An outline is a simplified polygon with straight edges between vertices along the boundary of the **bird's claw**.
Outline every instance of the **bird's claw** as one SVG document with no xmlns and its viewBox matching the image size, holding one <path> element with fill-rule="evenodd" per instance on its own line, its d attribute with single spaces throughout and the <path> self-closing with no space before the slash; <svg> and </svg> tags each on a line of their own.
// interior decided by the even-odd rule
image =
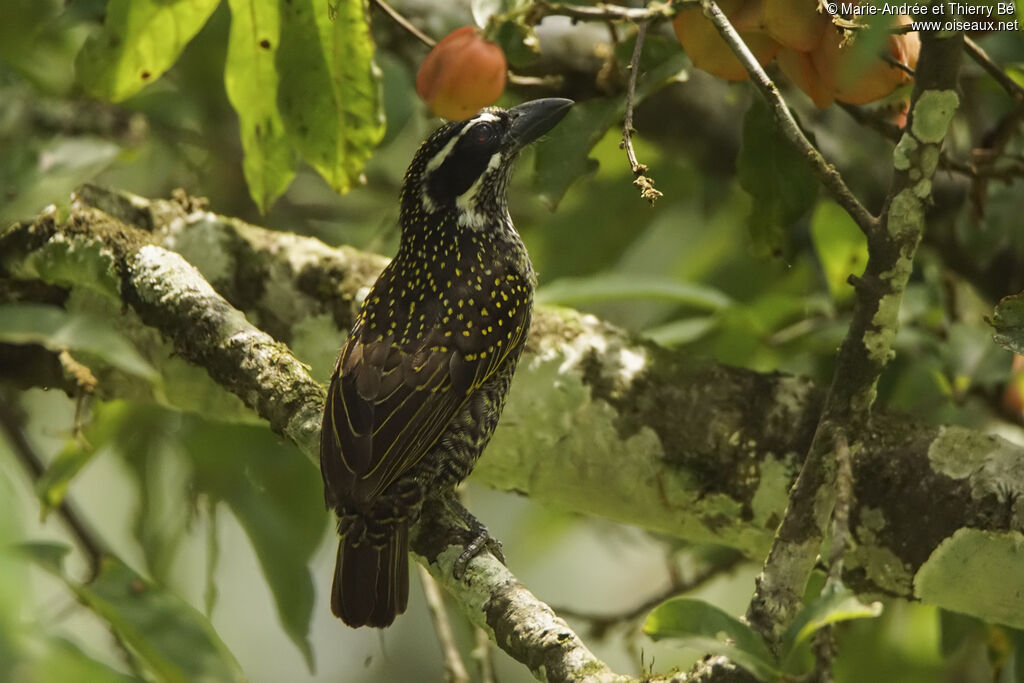
<svg viewBox="0 0 1024 683">
<path fill-rule="evenodd" d="M 453 577 L 460 580 L 464 575 L 469 563 L 478 555 L 484 551 L 488 551 L 503 564 L 506 564 L 501 542 L 491 536 L 486 527 L 478 521 L 476 528 L 470 530 L 476 535 L 465 547 L 463 551 L 456 560 L 453 567 Z"/>
</svg>

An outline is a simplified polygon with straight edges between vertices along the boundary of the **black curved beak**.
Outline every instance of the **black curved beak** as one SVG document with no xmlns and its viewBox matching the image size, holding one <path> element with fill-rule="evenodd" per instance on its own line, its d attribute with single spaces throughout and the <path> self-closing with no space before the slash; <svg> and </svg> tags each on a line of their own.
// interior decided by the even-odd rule
<svg viewBox="0 0 1024 683">
<path fill-rule="evenodd" d="M 567 113 L 575 101 L 564 98 L 544 98 L 527 102 L 509 109 L 512 119 L 510 134 L 515 141 L 515 150 L 518 151 L 552 129 Z"/>
</svg>

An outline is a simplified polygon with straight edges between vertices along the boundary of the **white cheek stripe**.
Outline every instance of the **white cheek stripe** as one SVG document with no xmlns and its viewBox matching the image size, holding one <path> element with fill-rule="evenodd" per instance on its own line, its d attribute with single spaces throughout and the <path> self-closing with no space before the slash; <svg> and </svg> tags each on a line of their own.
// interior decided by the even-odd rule
<svg viewBox="0 0 1024 683">
<path fill-rule="evenodd" d="M 465 132 L 465 128 L 460 133 L 447 142 L 444 147 L 431 158 L 425 167 L 425 171 L 424 176 L 439 167 L 443 162 L 454 146 Z"/>
</svg>

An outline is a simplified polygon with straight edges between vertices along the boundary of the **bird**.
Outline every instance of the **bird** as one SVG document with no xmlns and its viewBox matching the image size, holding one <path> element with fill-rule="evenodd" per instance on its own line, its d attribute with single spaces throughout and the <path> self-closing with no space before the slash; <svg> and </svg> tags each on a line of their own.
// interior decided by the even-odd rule
<svg viewBox="0 0 1024 683">
<path fill-rule="evenodd" d="M 468 476 L 497 425 L 529 329 L 536 278 L 527 250 L 511 220 L 505 191 L 518 153 L 560 122 L 574 102 L 563 98 L 543 98 L 506 109 L 489 106 L 467 120 L 444 123 L 419 146 L 403 179 L 399 210 L 400 247 L 366 296 L 332 372 L 322 420 L 320 462 L 326 507 L 337 514 L 339 542 L 331 596 L 331 611 L 350 627 L 387 627 L 408 608 L 408 534 L 428 496 L 436 496 L 461 515 L 475 537 L 456 562 L 456 574 L 480 551 L 498 548 L 484 528 L 455 498 L 455 487 Z"/>
</svg>

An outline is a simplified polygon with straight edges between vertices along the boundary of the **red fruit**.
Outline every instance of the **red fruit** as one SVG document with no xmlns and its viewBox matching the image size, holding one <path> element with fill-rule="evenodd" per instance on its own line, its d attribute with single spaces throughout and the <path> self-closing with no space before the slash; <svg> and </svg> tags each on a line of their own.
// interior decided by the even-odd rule
<svg viewBox="0 0 1024 683">
<path fill-rule="evenodd" d="M 507 64 L 504 53 L 499 46 L 484 39 L 480 31 L 474 27 L 466 26 L 453 31 L 436 44 L 424 60 L 417 75 L 416 88 L 419 95 L 430 107 L 435 114 L 453 120 L 467 119 L 481 108 L 494 103 L 504 90 L 506 80 Z"/>
<path fill-rule="evenodd" d="M 712 23 L 702 15 L 700 7 L 691 7 L 678 13 L 672 22 L 677 38 L 695 66 L 724 80 L 737 81 L 747 79 L 748 73 L 721 37 Z M 764 32 L 761 23 L 762 0 L 720 0 L 719 5 L 760 64 L 764 65 L 771 61 L 781 46 Z"/>
</svg>

